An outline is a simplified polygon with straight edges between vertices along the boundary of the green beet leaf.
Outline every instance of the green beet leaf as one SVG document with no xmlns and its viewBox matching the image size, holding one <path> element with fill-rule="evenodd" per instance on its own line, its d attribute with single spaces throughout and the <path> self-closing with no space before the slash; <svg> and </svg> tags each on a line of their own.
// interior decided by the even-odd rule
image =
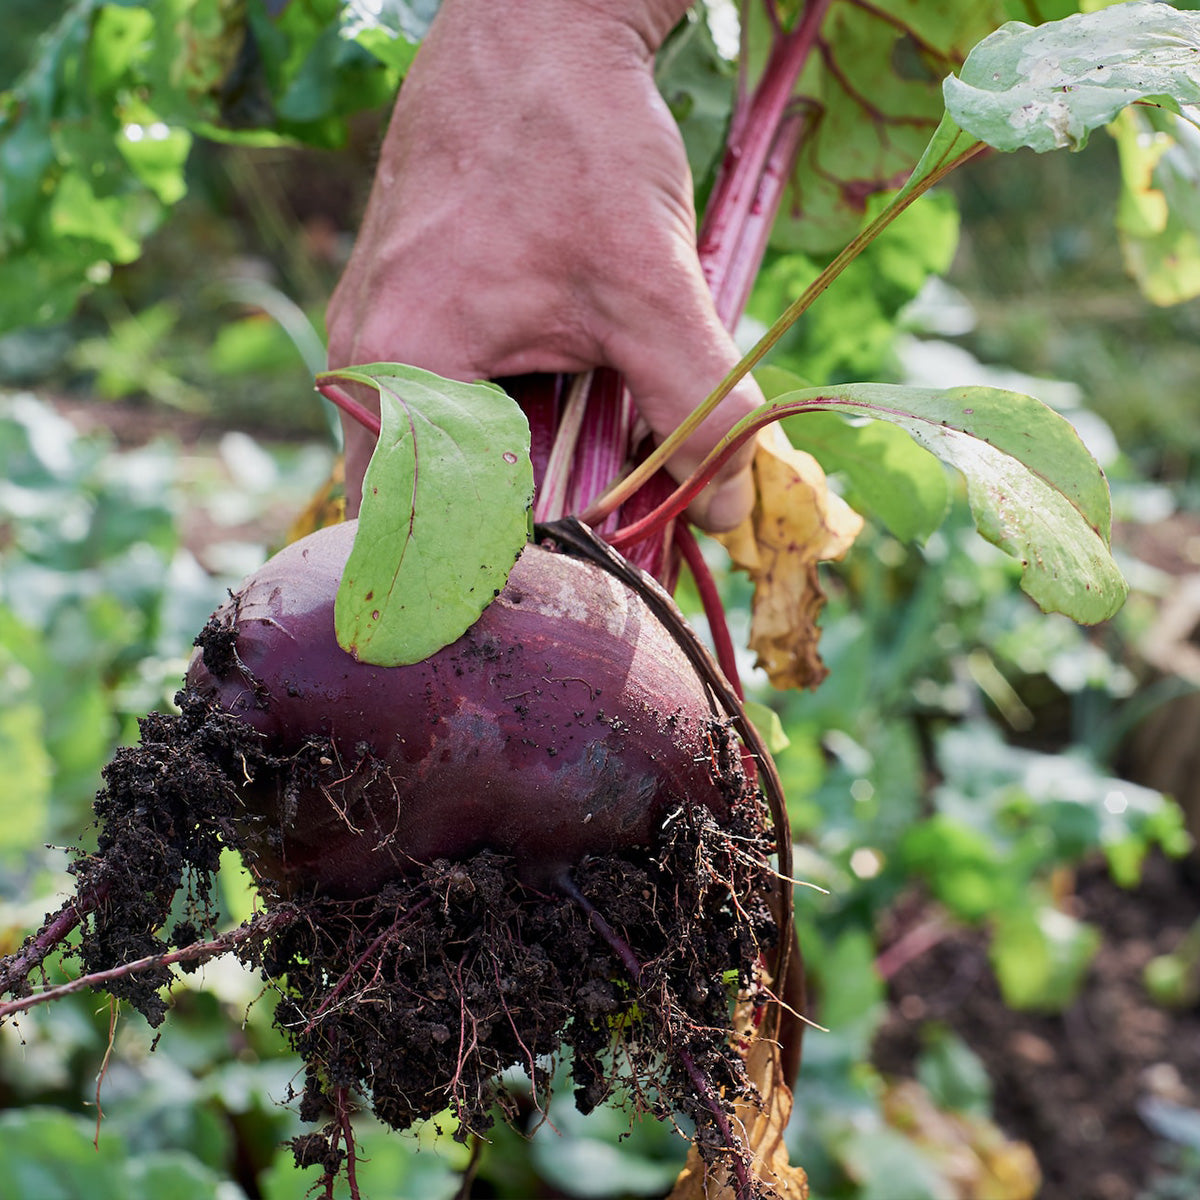
<svg viewBox="0 0 1200 1200">
<path fill-rule="evenodd" d="M 827 473 L 840 474 L 846 486 L 845 497 L 855 510 L 882 523 L 894 536 L 903 541 L 924 541 L 941 523 L 947 513 L 949 494 L 946 473 L 940 463 L 901 429 L 882 421 L 850 421 L 838 413 L 806 411 L 803 415 L 785 420 L 782 424 L 793 445 L 813 455 Z M 804 381 L 789 371 L 768 364 L 754 373 L 767 400 L 804 387 Z"/>
<path fill-rule="evenodd" d="M 375 363 L 322 376 L 372 385 L 380 392 L 381 434 L 364 479 L 359 528 L 335 603 L 335 627 L 339 645 L 363 661 L 384 667 L 418 662 L 460 637 L 499 592 L 528 537 L 533 481 L 528 423 L 518 406 L 497 387 L 485 383 L 461 384 L 410 366 Z"/>
<path fill-rule="evenodd" d="M 922 542 L 939 526 L 947 513 L 949 494 L 946 473 L 938 462 L 896 426 L 881 421 L 849 422 L 833 413 L 812 413 L 783 422 L 793 444 L 812 453 L 826 471 L 839 473 L 848 483 L 846 498 L 853 508 L 883 524 L 892 535 L 902 541 Z"/>
<path fill-rule="evenodd" d="M 811 55 L 796 83 L 792 105 L 809 121 L 772 236 L 772 246 L 822 257 L 840 249 L 862 225 L 865 204 L 871 197 L 892 192 L 911 171 L 942 115 L 941 80 L 963 62 L 969 48 L 994 30 L 1010 12 L 1005 0 L 876 0 L 871 4 L 833 3 L 820 25 L 820 53 Z M 804 5 L 743 4 L 748 46 L 746 70 L 754 83 L 778 38 L 775 24 L 805 10 Z"/>
<path fill-rule="evenodd" d="M 1059 148 L 1081 149 L 1092 130 L 1113 120 L 1122 109 L 1136 102 L 1153 103 L 1179 113 L 1181 105 L 1200 104 L 1200 13 L 1175 9 L 1167 4 L 1136 0 L 1091 13 L 1079 14 L 1037 27 L 1011 21 L 978 44 L 966 60 L 958 78 L 948 76 L 943 86 L 947 112 L 961 128 L 998 149 L 1009 151 L 1024 146 L 1043 152 Z"/>
<path fill-rule="evenodd" d="M 1107 482 L 1069 423 L 1034 398 L 994 388 L 974 387 L 940 390 L 880 384 L 855 384 L 785 393 L 745 421 L 758 423 L 768 411 L 779 418 L 814 410 L 828 410 L 887 421 L 904 429 L 917 443 L 962 473 L 979 533 L 1022 563 L 1022 587 L 1044 611 L 1059 611 L 1086 625 L 1110 618 L 1122 605 L 1127 587 L 1109 552 L 1111 518 Z M 789 426 L 797 438 L 798 421 Z"/>
</svg>

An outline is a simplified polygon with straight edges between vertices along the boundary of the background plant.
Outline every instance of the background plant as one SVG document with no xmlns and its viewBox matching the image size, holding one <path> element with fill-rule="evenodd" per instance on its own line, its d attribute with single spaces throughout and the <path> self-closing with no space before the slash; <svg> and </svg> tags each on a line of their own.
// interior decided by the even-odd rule
<svg viewBox="0 0 1200 1200">
<path fill-rule="evenodd" d="M 843 567 L 832 570 L 823 650 L 831 678 L 814 694 L 776 699 L 791 745 L 781 753 L 796 828 L 811 846 L 810 877 L 833 885 L 833 899 L 806 906 L 805 944 L 820 986 L 818 1014 L 836 1032 L 811 1040 L 798 1154 L 829 1194 L 869 1195 L 872 1183 L 853 1180 L 846 1167 L 903 1153 L 920 1185 L 936 1195 L 937 1167 L 889 1126 L 865 1060 L 883 1000 L 872 943 L 877 916 L 918 876 L 955 920 L 996 922 L 993 956 L 1015 1002 L 1054 1005 L 1069 999 L 1089 949 L 1087 932 L 1050 921 L 1054 872 L 1102 845 L 1124 881 L 1133 880 L 1140 855 L 1155 842 L 1182 848 L 1176 810 L 1106 774 L 1123 708 L 1137 686 L 1126 662 L 1128 624 L 1091 639 L 1067 623 L 1036 618 L 1014 593 L 1012 567 L 979 549 L 957 496 L 947 525 L 920 544 L 921 523 L 885 498 L 864 496 L 855 497 L 882 525 Z M 201 599 L 185 612 L 188 571 L 173 563 L 178 539 L 165 476 L 179 468 L 171 452 L 130 463 L 97 446 L 93 468 L 35 461 L 38 423 L 43 449 L 67 438 L 45 411 L 19 399 L 5 462 L 33 464 L 6 493 L 5 595 L 14 612 L 6 641 L 15 685 L 3 720 L 23 790 L 42 799 L 45 823 L 13 833 L 13 899 L 52 891 L 56 859 L 26 852 L 43 838 L 72 839 L 82 823 L 95 771 L 136 712 L 162 702 L 178 672 L 178 654 L 220 592 L 220 582 L 190 574 Z M 122 270 L 65 326 L 80 285 L 92 289 L 158 225 L 170 203 L 202 204 L 216 189 L 203 161 L 262 165 L 253 151 L 200 152 L 190 203 L 178 194 L 187 169 L 175 131 L 212 133 L 219 110 L 209 88 L 224 59 L 201 60 L 184 82 L 160 80 L 173 43 L 166 35 L 139 42 L 128 30 L 154 9 L 71 9 L 60 37 L 45 49 L 59 73 L 41 71 L 43 108 L 29 90 L 10 108 L 4 148 L 20 135 L 55 147 L 49 173 L 64 187 L 49 218 L 22 201 L 45 189 L 44 173 L 6 191 L 4 235 L 13 296 L 48 295 L 47 324 L 31 330 L 26 299 L 6 351 L 42 359 L 39 374 L 60 384 L 111 362 L 113 392 L 136 388 L 143 376 L 126 319 L 148 332 L 185 329 L 178 298 L 152 301 L 154 259 L 140 277 Z M 911 371 L 913 349 L 895 336 L 928 274 L 949 264 L 958 223 L 952 201 L 942 193 L 916 207 L 876 243 L 780 348 L 777 360 L 816 382 Z M 339 11 L 292 5 L 265 55 L 273 134 L 331 142 L 345 127 L 350 81 L 372 80 L 363 96 L 383 103 L 409 52 L 361 23 L 351 44 L 333 28 Z M 701 25 L 691 25 L 664 57 L 663 88 L 688 131 L 701 194 L 712 180 L 702 149 L 726 110 L 733 79 Z M 815 276 L 832 245 L 774 250 L 749 306 L 764 321 Z M 78 1057 L 57 1093 L 29 1084 L 21 1098 L 71 1099 L 90 1090 L 81 1060 L 107 1036 L 79 1003 L 74 1035 L 58 1039 Z M 1040 788 L 1047 764 L 1020 742 L 1057 746 L 1037 720 L 1062 709 L 1076 750 L 1049 794 Z M 1173 422 L 1170 443 L 1126 442 L 1138 462 L 1187 478 L 1190 420 Z M 172 404 L 200 405 L 212 379 L 182 349 L 167 375 L 189 385 L 179 392 L 161 377 L 146 390 Z M 242 317 L 242 363 L 276 364 L 292 349 L 258 313 Z M 170 130 L 157 165 L 121 143 L 132 116 L 149 131 L 160 118 Z M 529 1186 L 518 1156 L 498 1145 L 482 1170 L 496 1188 Z M 263 1164 L 285 1118 L 274 1102 L 248 1087 L 248 1112 L 261 1107 Z M 981 351 L 1020 344 L 1021 320 L 982 323 L 973 340 Z M 948 1100 L 967 1059 L 943 1045 L 928 1060 L 942 1065 L 939 1099 Z M 209 1007 L 197 1023 L 210 1041 L 222 1040 L 241 1018 L 228 1007 Z M 1108 466 L 1132 511 L 1149 495 L 1125 459 Z M 297 289 L 281 256 L 270 286 L 315 311 L 322 293 Z M 231 1168 L 229 1141 L 202 1160 L 211 1195 Z M 1022 971 L 1055 943 L 1068 970 Z M 838 426 L 831 423 L 817 457 L 838 470 Z M 958 1103 L 986 1108 L 986 1087 L 959 1083 Z M 103 186 L 75 178 L 92 156 L 104 165 Z M 364 47 L 373 38 L 398 59 L 381 65 Z M 1152 412 L 1140 421 L 1118 413 L 1139 434 L 1164 418 Z M 13 931 L 39 916 L 43 904 L 15 912 Z M 103 309 L 122 293 L 135 299 L 130 312 Z M 214 323 L 231 312 L 224 297 L 205 311 Z M 226 1097 L 214 1102 L 222 1122 L 240 1110 Z M 89 322 L 94 340 L 61 352 Z M 109 72 L 75 71 L 85 53 Z M 39 132 L 20 134 L 31 113 L 45 116 Z M 745 601 L 740 579 L 728 579 L 727 595 Z M 263 135 L 224 130 L 220 137 L 262 141 Z M 1108 235 L 1071 226 L 1060 238 Z M 30 1135 L 30 1161 L 49 1161 L 46 1155 Z M 1105 803 L 1119 791 L 1127 803 L 1116 813 Z M 1068 269 L 1077 261 L 1069 248 L 1056 248 Z M 124 37 L 145 56 L 115 49 Z M 192 216 L 201 232 L 222 223 Z"/>
</svg>

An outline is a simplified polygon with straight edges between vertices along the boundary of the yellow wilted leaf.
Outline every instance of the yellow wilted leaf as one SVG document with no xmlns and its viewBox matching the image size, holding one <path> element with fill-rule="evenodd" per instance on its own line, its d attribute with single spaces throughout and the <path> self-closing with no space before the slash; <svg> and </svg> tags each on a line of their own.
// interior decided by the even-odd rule
<svg viewBox="0 0 1200 1200">
<path fill-rule="evenodd" d="M 1008 1138 L 992 1121 L 977 1115 L 940 1110 L 923 1087 L 912 1079 L 889 1084 L 881 1105 L 887 1122 L 924 1149 L 931 1157 L 957 1200 L 1031 1200 L 1039 1193 L 1042 1180 L 1035 1156 L 1027 1144 Z"/>
<path fill-rule="evenodd" d="M 824 471 L 812 456 L 791 446 L 782 431 L 775 426 L 760 432 L 753 467 L 757 498 L 753 514 L 732 532 L 719 536 L 737 568 L 747 571 L 755 586 L 749 645 L 775 688 L 815 687 L 827 674 L 817 651 L 818 634 L 817 619 L 825 599 L 817 574 L 817 562 L 842 558 L 863 526 L 862 518 L 828 487 Z"/>
<path fill-rule="evenodd" d="M 305 508 L 294 520 L 288 530 L 286 540 L 289 544 L 319 529 L 345 521 L 346 502 L 345 497 L 344 461 L 339 455 L 331 468 L 329 476 L 314 494 Z"/>
</svg>

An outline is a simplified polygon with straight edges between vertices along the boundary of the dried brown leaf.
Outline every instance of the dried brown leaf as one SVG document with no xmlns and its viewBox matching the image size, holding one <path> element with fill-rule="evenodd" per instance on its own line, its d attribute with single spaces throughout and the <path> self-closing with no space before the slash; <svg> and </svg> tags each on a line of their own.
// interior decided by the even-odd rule
<svg viewBox="0 0 1200 1200">
<path fill-rule="evenodd" d="M 807 1200 L 809 1193 L 806 1174 L 801 1167 L 790 1164 L 783 1134 L 791 1116 L 793 1099 L 791 1089 L 783 1079 L 777 1043 L 764 1037 L 752 1036 L 742 1041 L 747 1073 L 760 1097 L 758 1101 L 743 1100 L 735 1106 L 734 1127 L 743 1135 L 752 1155 L 752 1172 L 763 1197 L 777 1197 L 781 1200 Z M 707 1169 L 694 1145 L 668 1200 L 739 1200 L 733 1172 L 724 1166 Z"/>
<path fill-rule="evenodd" d="M 773 427 L 760 433 L 753 466 L 757 497 L 753 514 L 741 525 L 721 538 L 737 568 L 747 571 L 755 585 L 749 645 L 777 689 L 815 687 L 827 673 L 818 653 L 818 617 L 825 599 L 818 577 L 817 562 L 842 558 L 863 526 L 862 518 L 828 487 L 824 472 L 812 456 L 791 446 L 782 432 Z"/>
</svg>

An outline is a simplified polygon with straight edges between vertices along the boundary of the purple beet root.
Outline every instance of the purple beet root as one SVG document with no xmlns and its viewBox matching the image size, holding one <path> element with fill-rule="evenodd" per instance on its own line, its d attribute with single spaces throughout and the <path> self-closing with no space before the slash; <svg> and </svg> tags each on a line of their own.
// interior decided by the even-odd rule
<svg viewBox="0 0 1200 1200">
<path fill-rule="evenodd" d="M 350 1142 L 349 1095 L 363 1093 L 382 1122 L 401 1129 L 453 1107 L 463 1137 L 489 1129 L 513 1064 L 526 1067 L 539 1104 L 551 1083 L 544 1065 L 569 1049 L 577 1104 L 586 1113 L 618 1089 L 694 1121 L 702 1156 L 733 1170 L 740 1196 L 760 1198 L 732 1106 L 756 1095 L 738 1046 L 727 1034 L 732 981 L 781 1043 L 784 1073 L 792 1071 L 800 1041 L 771 1000 L 764 963 L 790 1005 L 802 1008 L 801 975 L 782 959 L 791 941 L 785 889 L 769 861 L 777 839 L 788 845 L 777 785 L 759 790 L 742 769 L 743 744 L 770 782 L 770 760 L 716 671 L 658 593 L 637 588 L 637 576 L 535 545 L 525 548 L 503 590 L 462 638 L 416 665 L 386 669 L 359 662 L 335 643 L 334 600 L 356 528 L 327 528 L 289 547 L 252 575 L 204 627 L 175 714 L 151 714 L 141 724 L 141 741 L 115 754 L 96 802 L 97 850 L 75 863 L 80 895 L 9 968 L 0 959 L 0 983 L 23 986 L 56 939 L 82 919 L 79 954 L 85 972 L 159 1024 L 174 961 L 199 961 L 235 947 L 232 935 L 216 935 L 214 882 L 223 851 L 238 849 L 263 883 L 264 911 L 237 930 L 236 953 L 275 983 L 277 1022 L 306 1064 L 301 1119 L 336 1116 L 321 1132 L 295 1139 L 297 1162 L 322 1164 L 327 1195 Z M 554 538 L 603 559 L 605 553 L 565 522 Z"/>
<path fill-rule="evenodd" d="M 263 820 L 251 827 L 250 846 L 257 871 L 286 894 L 312 888 L 334 895 L 364 895 L 438 857 L 460 859 L 484 848 L 511 854 L 524 881 L 542 887 L 585 856 L 649 845 L 667 812 L 686 799 L 722 817 L 747 787 L 732 740 L 714 714 L 705 686 L 672 637 L 639 597 L 597 565 L 531 545 L 523 551 L 503 591 L 462 638 L 415 666 L 382 668 L 358 661 L 336 644 L 333 602 L 356 528 L 349 523 L 319 531 L 286 548 L 248 579 L 210 621 L 187 673 L 187 686 L 260 731 L 268 754 L 287 760 L 321 745 L 318 770 L 262 773 L 242 789 L 248 807 Z"/>
</svg>

